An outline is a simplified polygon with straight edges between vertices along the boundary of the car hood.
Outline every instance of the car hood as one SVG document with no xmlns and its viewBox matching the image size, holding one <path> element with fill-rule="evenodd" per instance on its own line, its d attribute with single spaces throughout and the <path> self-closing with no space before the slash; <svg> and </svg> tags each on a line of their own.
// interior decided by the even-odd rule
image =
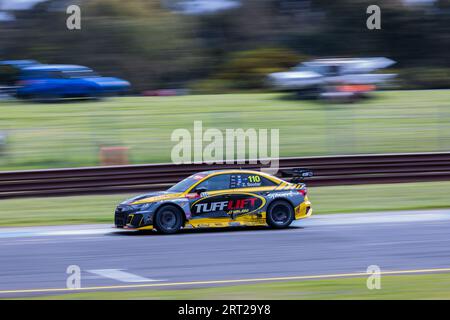
<svg viewBox="0 0 450 320">
<path fill-rule="evenodd" d="M 127 81 L 119 78 L 109 77 L 88 77 L 90 78 L 85 78 L 85 80 L 96 84 L 100 86 L 110 86 L 129 87 L 130 85 L 131 84 Z"/>
<path fill-rule="evenodd" d="M 140 195 L 126 200 L 121 203 L 122 204 L 126 204 L 128 205 L 133 204 L 137 204 L 155 202 L 166 200 L 174 199 L 182 197 L 182 193 L 175 193 L 166 191 L 162 191 L 160 192 L 154 192 Z"/>
<path fill-rule="evenodd" d="M 278 72 L 270 74 L 269 77 L 270 78 L 274 80 L 281 80 L 300 79 L 306 79 L 319 78 L 323 76 L 318 73 L 310 71 L 288 71 L 286 72 Z"/>
</svg>

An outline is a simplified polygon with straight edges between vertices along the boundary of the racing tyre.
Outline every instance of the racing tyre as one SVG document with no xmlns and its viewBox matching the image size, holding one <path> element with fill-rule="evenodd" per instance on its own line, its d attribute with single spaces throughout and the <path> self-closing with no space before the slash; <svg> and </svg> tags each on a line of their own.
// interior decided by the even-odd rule
<svg viewBox="0 0 450 320">
<path fill-rule="evenodd" d="M 162 207 L 156 212 L 154 220 L 154 225 L 159 232 L 163 234 L 172 234 L 178 232 L 183 224 L 183 220 L 182 215 L 179 209 L 173 206 L 168 205 Z"/>
<path fill-rule="evenodd" d="M 269 226 L 273 228 L 281 229 L 282 228 L 287 228 L 291 224 L 295 217 L 294 210 L 291 204 L 285 201 L 274 201 L 269 207 L 267 211 L 267 215 L 266 219 Z"/>
</svg>

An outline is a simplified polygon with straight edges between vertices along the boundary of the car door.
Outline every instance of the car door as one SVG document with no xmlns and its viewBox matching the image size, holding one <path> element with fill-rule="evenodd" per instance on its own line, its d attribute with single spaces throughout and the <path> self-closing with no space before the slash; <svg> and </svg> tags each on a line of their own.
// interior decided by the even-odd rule
<svg viewBox="0 0 450 320">
<path fill-rule="evenodd" d="M 190 204 L 191 214 L 193 219 L 206 218 L 228 218 L 227 210 L 229 198 L 228 192 L 230 187 L 230 174 L 218 174 L 220 175 L 215 175 L 206 179 L 196 186 L 192 192 L 194 195 L 190 200 Z M 200 194 L 196 194 L 195 190 L 203 190 Z"/>
</svg>

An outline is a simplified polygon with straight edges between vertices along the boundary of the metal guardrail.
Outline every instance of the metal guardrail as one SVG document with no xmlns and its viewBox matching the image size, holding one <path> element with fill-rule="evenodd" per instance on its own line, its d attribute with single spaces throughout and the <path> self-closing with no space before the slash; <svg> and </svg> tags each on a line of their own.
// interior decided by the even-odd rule
<svg viewBox="0 0 450 320">
<path fill-rule="evenodd" d="M 165 189 L 169 186 L 194 173 L 205 170 L 228 169 L 250 169 L 259 170 L 265 166 L 258 164 L 247 164 L 211 164 L 191 164 L 187 165 L 159 164 L 58 169 L 26 171 L 12 171 L 0 172 L 0 198 L 6 198 L 40 196 L 57 196 L 135 192 L 142 192 Z M 386 183 L 437 181 L 450 181 L 450 152 L 440 153 L 378 154 L 368 155 L 328 156 L 296 158 L 280 158 L 279 163 L 280 170 L 297 167 L 305 167 L 314 171 L 314 177 L 307 179 L 308 186 L 325 186 Z"/>
</svg>

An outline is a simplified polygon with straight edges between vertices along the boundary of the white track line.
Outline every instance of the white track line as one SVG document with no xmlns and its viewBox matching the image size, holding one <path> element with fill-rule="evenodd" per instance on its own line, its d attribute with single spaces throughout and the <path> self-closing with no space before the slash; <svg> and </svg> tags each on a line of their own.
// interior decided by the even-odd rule
<svg viewBox="0 0 450 320">
<path fill-rule="evenodd" d="M 130 283 L 150 282 L 165 281 L 163 280 L 149 279 L 138 275 L 123 271 L 122 269 L 98 269 L 94 270 L 87 270 L 87 272 L 111 279 L 116 280 L 121 282 Z"/>
<path fill-rule="evenodd" d="M 76 226 L 60 226 L 38 227 L 8 228 L 10 227 L 0 228 L 0 239 L 5 238 L 18 238 L 41 237 L 66 236 L 75 236 L 98 235 L 104 235 L 109 234 L 120 231 L 120 230 L 108 225 L 100 225 L 92 226 L 80 225 Z"/>
<path fill-rule="evenodd" d="M 297 223 L 302 226 L 336 225 L 372 224 L 406 223 L 433 221 L 450 220 L 450 209 L 445 210 L 399 211 L 374 213 L 360 214 L 356 213 L 352 214 L 328 214 L 312 216 L 312 218 L 301 220 Z"/>
</svg>

